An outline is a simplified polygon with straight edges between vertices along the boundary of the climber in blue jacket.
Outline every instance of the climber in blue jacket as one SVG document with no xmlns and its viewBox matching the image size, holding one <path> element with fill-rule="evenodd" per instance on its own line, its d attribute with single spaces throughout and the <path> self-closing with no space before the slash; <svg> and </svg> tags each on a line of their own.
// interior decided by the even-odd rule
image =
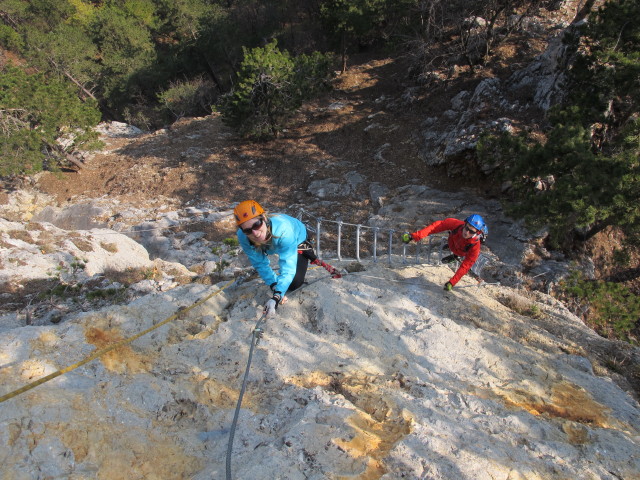
<svg viewBox="0 0 640 480">
<path fill-rule="evenodd" d="M 285 214 L 275 214 L 268 217 L 259 203 L 253 200 L 246 200 L 237 205 L 234 210 L 234 215 L 238 229 L 237 234 L 240 246 L 247 255 L 252 265 L 266 284 L 270 286 L 273 294 L 265 305 L 264 313 L 268 317 L 274 316 L 277 306 L 286 302 L 285 293 L 297 289 L 303 284 L 309 262 L 316 265 L 321 265 L 331 273 L 333 278 L 340 278 L 340 274 L 335 268 L 323 262 L 316 256 L 312 246 L 307 240 L 307 233 L 305 225 L 297 219 Z M 271 267 L 269 258 L 269 254 L 277 254 L 279 258 L 279 271 L 277 275 Z"/>
</svg>

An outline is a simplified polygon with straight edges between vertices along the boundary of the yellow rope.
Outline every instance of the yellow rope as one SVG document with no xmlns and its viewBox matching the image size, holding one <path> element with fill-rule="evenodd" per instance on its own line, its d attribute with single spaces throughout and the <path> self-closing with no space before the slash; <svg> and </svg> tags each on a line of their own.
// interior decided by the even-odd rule
<svg viewBox="0 0 640 480">
<path fill-rule="evenodd" d="M 184 314 L 197 306 L 202 304 L 214 296 L 219 294 L 231 285 L 236 280 L 231 280 L 218 290 L 188 307 L 179 310 L 174 314 L 157 324 L 131 337 L 124 339 L 95 352 L 84 359 L 74 364 L 50 374 L 7 394 L 0 397 L 0 403 L 17 396 L 36 387 L 48 381 L 71 371 L 115 349 L 125 345 L 169 322 Z"/>
</svg>

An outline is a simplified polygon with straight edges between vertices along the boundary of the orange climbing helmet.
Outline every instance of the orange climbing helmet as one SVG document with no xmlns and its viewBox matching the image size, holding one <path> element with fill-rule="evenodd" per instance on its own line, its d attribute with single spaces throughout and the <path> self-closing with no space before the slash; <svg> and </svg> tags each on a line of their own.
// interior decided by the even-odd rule
<svg viewBox="0 0 640 480">
<path fill-rule="evenodd" d="M 258 202 L 251 200 L 247 200 L 238 204 L 234 209 L 234 215 L 236 220 L 237 226 L 253 218 L 257 217 L 261 215 L 265 212 Z"/>
</svg>

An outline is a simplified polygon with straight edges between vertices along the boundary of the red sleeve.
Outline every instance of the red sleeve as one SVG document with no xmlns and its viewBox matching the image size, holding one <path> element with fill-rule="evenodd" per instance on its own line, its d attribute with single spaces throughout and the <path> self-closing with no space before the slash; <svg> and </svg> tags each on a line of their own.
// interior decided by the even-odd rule
<svg viewBox="0 0 640 480">
<path fill-rule="evenodd" d="M 454 275 L 449 281 L 452 285 L 456 285 L 461 278 L 469 271 L 476 261 L 480 253 L 481 247 L 480 242 L 477 242 L 469 249 L 462 262 L 460 266 Z"/>
<path fill-rule="evenodd" d="M 436 221 L 422 229 L 412 234 L 413 239 L 417 241 L 431 234 L 436 233 L 453 230 L 459 226 L 464 224 L 464 221 L 459 220 L 454 218 L 445 218 L 447 219 Z"/>
</svg>

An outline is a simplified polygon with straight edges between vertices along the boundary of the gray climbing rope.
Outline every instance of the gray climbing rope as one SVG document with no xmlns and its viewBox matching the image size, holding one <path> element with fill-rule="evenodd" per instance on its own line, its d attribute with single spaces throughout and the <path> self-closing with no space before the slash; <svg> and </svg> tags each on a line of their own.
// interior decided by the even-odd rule
<svg viewBox="0 0 640 480">
<path fill-rule="evenodd" d="M 266 321 L 266 315 L 264 312 L 256 324 L 253 331 L 252 338 L 246 369 L 244 375 L 242 384 L 230 430 L 228 445 L 226 455 L 226 480 L 232 480 L 231 471 L 231 458 L 236 427 L 243 398 L 245 392 L 254 349 L 258 344 L 264 333 L 262 326 Z M 300 291 L 305 287 L 316 282 L 326 278 L 341 278 L 328 275 L 314 280 L 305 284 L 291 293 L 294 294 Z"/>
<path fill-rule="evenodd" d="M 231 480 L 231 457 L 235 432 L 240 410 L 247 382 L 253 354 L 254 347 L 258 345 L 260 338 L 262 338 L 263 330 L 261 326 L 266 320 L 266 314 L 263 314 L 261 318 L 258 321 L 253 331 L 252 339 L 249 354 L 248 360 L 243 380 L 235 411 L 233 420 L 231 425 L 226 457 L 226 479 Z"/>
</svg>

